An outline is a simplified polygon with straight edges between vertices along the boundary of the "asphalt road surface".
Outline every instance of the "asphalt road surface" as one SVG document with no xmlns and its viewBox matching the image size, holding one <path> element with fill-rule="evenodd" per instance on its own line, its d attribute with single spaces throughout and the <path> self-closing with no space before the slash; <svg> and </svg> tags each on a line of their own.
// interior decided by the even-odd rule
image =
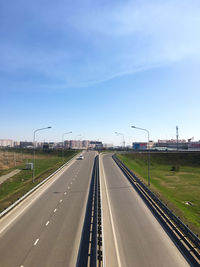
<svg viewBox="0 0 200 267">
<path fill-rule="evenodd" d="M 179 267 L 190 266 L 174 244 L 137 193 L 123 174 L 110 155 L 103 155 L 100 159 L 101 182 L 103 205 L 103 220 L 104 242 L 104 257 L 105 265 L 109 267 L 124 267 L 128 266 L 133 267 Z"/>
<path fill-rule="evenodd" d="M 84 152 L 84 160 L 76 160 L 68 167 L 57 177 L 52 179 L 28 199 L 26 204 L 21 205 L 0 220 L 0 267 L 27 267 L 66 266 L 75 266 L 78 252 L 85 211 L 88 194 L 88 190 L 95 156 L 95 152 Z"/>
</svg>

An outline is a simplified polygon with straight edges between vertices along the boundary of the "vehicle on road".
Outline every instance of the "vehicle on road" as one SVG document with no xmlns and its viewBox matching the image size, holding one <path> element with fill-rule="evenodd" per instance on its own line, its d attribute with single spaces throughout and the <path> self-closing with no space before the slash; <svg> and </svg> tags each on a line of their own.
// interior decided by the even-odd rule
<svg viewBox="0 0 200 267">
<path fill-rule="evenodd" d="M 80 155 L 77 159 L 77 160 L 81 160 L 84 159 L 83 155 Z"/>
</svg>

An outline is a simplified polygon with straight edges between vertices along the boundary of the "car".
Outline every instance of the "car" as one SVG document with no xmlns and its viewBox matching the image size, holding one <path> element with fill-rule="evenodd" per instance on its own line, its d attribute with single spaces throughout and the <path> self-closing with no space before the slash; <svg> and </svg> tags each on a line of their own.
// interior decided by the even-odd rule
<svg viewBox="0 0 200 267">
<path fill-rule="evenodd" d="M 84 159 L 83 155 L 81 155 L 76 159 L 80 160 Z"/>
</svg>

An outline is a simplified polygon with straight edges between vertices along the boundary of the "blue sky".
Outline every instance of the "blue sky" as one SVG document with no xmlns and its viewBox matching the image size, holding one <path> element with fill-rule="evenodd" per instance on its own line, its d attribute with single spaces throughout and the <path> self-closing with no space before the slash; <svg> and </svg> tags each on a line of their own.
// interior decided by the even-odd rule
<svg viewBox="0 0 200 267">
<path fill-rule="evenodd" d="M 22 0 L 14 1 L 8 0 L 0 2 L 0 55 L 1 125 L 0 138 L 10 138 L 14 140 L 31 140 L 35 129 L 51 125 L 52 129 L 38 133 L 37 141 L 60 141 L 63 132 L 74 131 L 69 138 L 74 139 L 78 134 L 82 134 L 82 139 L 98 139 L 108 143 L 121 144 L 122 138 L 114 134 L 115 130 L 122 133 L 126 136 L 126 142 L 133 141 L 142 141 L 146 139 L 145 133 L 131 129 L 131 125 L 149 129 L 151 139 L 155 140 L 160 139 L 175 138 L 175 126 L 179 126 L 180 138 L 189 138 L 194 136 L 196 140 L 200 140 L 200 126 L 199 122 L 200 104 L 200 1 L 176 0 L 171 1 L 151 0 L 124 1 L 120 0 L 66 1 L 38 0 L 32 1 Z"/>
</svg>

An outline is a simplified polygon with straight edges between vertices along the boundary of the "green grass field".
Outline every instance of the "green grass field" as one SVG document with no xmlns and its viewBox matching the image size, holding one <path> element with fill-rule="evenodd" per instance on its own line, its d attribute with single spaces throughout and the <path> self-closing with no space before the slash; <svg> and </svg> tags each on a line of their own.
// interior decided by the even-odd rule
<svg viewBox="0 0 200 267">
<path fill-rule="evenodd" d="M 47 177 L 57 169 L 63 164 L 61 153 L 60 151 L 56 152 L 50 153 L 36 152 L 35 171 L 35 181 L 36 182 L 32 183 L 32 170 L 22 170 L 25 166 L 25 162 L 20 166 L 16 167 L 22 169 L 21 172 L 5 181 L 4 183 L 0 185 L 0 212 L 6 208 L 14 202 L 32 188 L 40 182 Z M 68 161 L 71 158 L 79 152 L 77 151 L 66 151 L 64 157 L 64 162 Z M 29 159 L 26 158 L 26 161 L 32 162 L 32 155 L 31 153 Z M 11 171 L 15 168 L 11 168 L 10 171 Z"/>
<path fill-rule="evenodd" d="M 150 189 L 155 192 L 159 198 L 163 200 L 174 212 L 178 216 L 196 233 L 200 236 L 200 153 L 189 153 L 152 153 L 151 157 L 150 173 L 151 183 Z M 125 164 L 139 177 L 147 184 L 147 153 L 127 153 L 117 155 L 122 161 Z M 179 171 L 172 171 L 172 166 L 178 166 Z M 186 201 L 192 203 L 192 205 L 186 205 Z"/>
</svg>

